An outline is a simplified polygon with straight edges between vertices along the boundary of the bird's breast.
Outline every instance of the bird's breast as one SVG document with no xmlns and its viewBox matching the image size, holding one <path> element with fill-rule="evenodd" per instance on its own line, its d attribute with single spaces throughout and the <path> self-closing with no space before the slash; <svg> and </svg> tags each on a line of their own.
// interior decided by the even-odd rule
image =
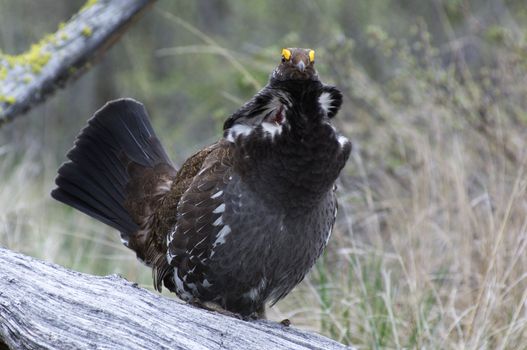
<svg viewBox="0 0 527 350">
<path fill-rule="evenodd" d="M 312 127 L 308 130 L 293 130 L 285 126 L 279 135 L 267 135 L 265 130 L 256 130 L 252 133 L 236 139 L 233 144 L 235 150 L 233 169 L 250 189 L 260 195 L 262 201 L 278 207 L 293 207 L 297 205 L 312 207 L 331 189 L 341 170 L 349 157 L 351 145 L 347 138 L 339 134 L 333 126 L 326 122 Z"/>
</svg>

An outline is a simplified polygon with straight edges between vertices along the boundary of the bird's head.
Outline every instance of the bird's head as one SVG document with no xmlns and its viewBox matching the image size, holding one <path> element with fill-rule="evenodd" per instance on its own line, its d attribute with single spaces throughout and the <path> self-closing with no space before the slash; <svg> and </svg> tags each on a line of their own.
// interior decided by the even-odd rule
<svg viewBox="0 0 527 350">
<path fill-rule="evenodd" d="M 270 78 L 279 81 L 294 80 L 318 80 L 318 76 L 314 66 L 315 62 L 315 51 L 311 49 L 295 48 L 282 48 L 281 62 L 275 69 Z"/>
<path fill-rule="evenodd" d="M 247 136 L 251 134 L 257 135 L 261 131 L 263 137 L 271 136 L 272 140 L 281 135 L 283 130 L 297 128 L 303 132 L 308 130 L 307 126 L 317 126 L 325 120 L 333 118 L 340 108 L 342 101 L 342 95 L 338 89 L 322 84 L 314 67 L 315 59 L 315 50 L 298 48 L 282 49 L 282 56 L 280 64 L 276 67 L 270 77 L 269 83 L 250 100 L 228 118 L 224 124 L 225 136 L 228 141 L 233 141 L 240 135 Z"/>
</svg>

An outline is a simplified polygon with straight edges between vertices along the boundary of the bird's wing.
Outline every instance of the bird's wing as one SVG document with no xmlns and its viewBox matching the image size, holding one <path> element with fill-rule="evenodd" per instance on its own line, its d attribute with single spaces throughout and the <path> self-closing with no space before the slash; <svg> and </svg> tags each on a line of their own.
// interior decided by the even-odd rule
<svg viewBox="0 0 527 350">
<path fill-rule="evenodd" d="M 143 168 L 133 169 L 138 166 L 133 164 L 128 167 L 132 173 L 137 172 L 137 176 L 132 176 L 132 180 L 127 186 L 126 206 L 133 218 L 140 228 L 131 238 L 127 245 L 136 251 L 139 258 L 154 270 L 152 272 L 155 288 L 161 292 L 163 277 L 172 269 L 166 260 L 167 246 L 167 235 L 177 222 L 177 214 L 179 201 L 192 182 L 207 157 L 218 145 L 215 144 L 201 150 L 187 159 L 178 172 L 169 172 L 157 167 L 151 168 Z"/>
<path fill-rule="evenodd" d="M 180 279 L 187 284 L 201 285 L 203 281 L 198 279 L 202 277 L 209 258 L 214 238 L 223 228 L 221 221 L 221 210 L 226 206 L 223 202 L 223 190 L 229 181 L 229 177 L 232 170 L 232 150 L 228 143 L 220 142 L 207 150 L 206 154 L 202 154 L 199 160 L 189 160 L 194 169 L 181 179 L 181 183 L 190 182 L 187 186 L 181 186 L 177 189 L 182 192 L 177 203 L 177 216 L 175 224 L 168 230 L 167 243 L 167 263 L 174 268 Z M 169 270 L 159 271 L 158 280 L 164 280 Z M 177 293 L 184 298 L 185 290 L 178 285 Z"/>
</svg>

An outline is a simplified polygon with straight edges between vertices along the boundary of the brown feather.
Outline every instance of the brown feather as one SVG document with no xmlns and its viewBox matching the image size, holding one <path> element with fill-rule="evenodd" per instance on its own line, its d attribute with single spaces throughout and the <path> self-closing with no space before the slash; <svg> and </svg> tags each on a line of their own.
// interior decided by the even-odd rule
<svg viewBox="0 0 527 350">
<path fill-rule="evenodd" d="M 171 269 L 166 259 L 166 252 L 167 248 L 166 241 L 167 234 L 177 221 L 177 207 L 181 197 L 189 187 L 193 179 L 200 170 L 204 161 L 217 145 L 215 144 L 200 151 L 188 158 L 177 173 L 173 168 L 163 163 L 152 168 L 147 168 L 132 162 L 127 166 L 133 180 L 128 184 L 125 206 L 132 215 L 133 219 L 140 227 L 139 231 L 132 235 L 128 246 L 136 252 L 138 257 L 147 265 L 152 267 L 153 271 L 154 287 L 161 292 L 163 279 Z"/>
</svg>

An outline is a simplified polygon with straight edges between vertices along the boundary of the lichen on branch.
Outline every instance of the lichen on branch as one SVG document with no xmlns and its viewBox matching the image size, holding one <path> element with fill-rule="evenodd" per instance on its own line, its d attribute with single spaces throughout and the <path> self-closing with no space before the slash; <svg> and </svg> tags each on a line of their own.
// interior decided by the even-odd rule
<svg viewBox="0 0 527 350">
<path fill-rule="evenodd" d="M 96 62 L 104 53 L 126 30 L 155 0 L 88 0 L 70 20 L 64 23 L 60 23 L 56 32 L 44 36 L 38 43 L 32 44 L 26 52 L 17 55 L 13 55 L 0 51 L 0 125 L 27 111 L 36 104 L 42 101 L 59 87 L 63 87 L 70 80 L 79 76 L 93 66 L 92 62 Z"/>
</svg>

